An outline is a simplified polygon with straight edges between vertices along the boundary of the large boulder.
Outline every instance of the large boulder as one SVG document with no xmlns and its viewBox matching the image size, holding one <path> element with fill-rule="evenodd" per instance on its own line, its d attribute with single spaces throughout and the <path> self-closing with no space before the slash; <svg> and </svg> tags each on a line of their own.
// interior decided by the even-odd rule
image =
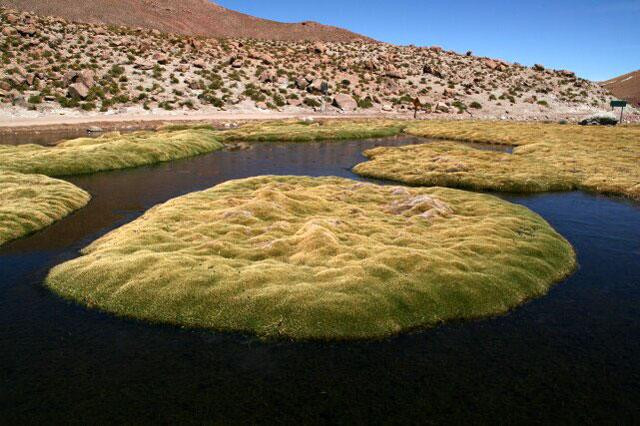
<svg viewBox="0 0 640 426">
<path fill-rule="evenodd" d="M 295 80 L 296 87 L 301 90 L 302 90 L 306 89 L 309 84 L 309 83 L 306 78 L 302 77 L 300 77 Z"/>
<path fill-rule="evenodd" d="M 439 102 L 436 104 L 436 108 L 435 108 L 437 112 L 448 113 L 450 112 L 450 108 L 444 103 L 443 102 Z"/>
<path fill-rule="evenodd" d="M 153 69 L 155 65 L 152 61 L 144 60 L 139 60 L 135 63 L 134 67 L 137 69 L 144 70 L 149 70 Z"/>
<path fill-rule="evenodd" d="M 74 83 L 68 86 L 68 95 L 73 98 L 78 99 L 85 99 L 87 98 L 89 93 L 89 89 L 82 83 Z"/>
<path fill-rule="evenodd" d="M 169 60 L 169 56 L 167 54 L 161 53 L 157 53 L 153 55 L 153 59 L 159 64 L 164 65 L 168 64 Z"/>
<path fill-rule="evenodd" d="M 396 79 L 403 79 L 407 76 L 404 73 L 397 69 L 393 67 L 390 68 L 386 70 L 385 76 L 391 78 Z"/>
<path fill-rule="evenodd" d="M 274 82 L 277 78 L 276 73 L 270 70 L 266 70 L 262 72 L 258 78 L 258 80 L 262 83 Z"/>
<path fill-rule="evenodd" d="M 83 70 L 78 73 L 77 80 L 77 82 L 79 82 L 83 84 L 88 88 L 92 88 L 95 84 L 95 72 L 91 70 Z"/>
<path fill-rule="evenodd" d="M 603 113 L 598 113 L 585 118 L 578 123 L 581 125 L 614 125 L 618 124 L 618 118 L 614 114 L 605 112 Z"/>
<path fill-rule="evenodd" d="M 324 80 L 320 79 L 316 79 L 311 82 L 307 88 L 307 91 L 314 94 L 327 94 L 327 93 L 329 89 L 328 83 Z"/>
<path fill-rule="evenodd" d="M 333 105 L 344 111 L 354 111 L 357 109 L 358 105 L 354 98 L 349 95 L 345 94 L 338 94 L 334 96 Z"/>
<path fill-rule="evenodd" d="M 445 77 L 445 75 L 439 70 L 432 66 L 427 64 L 423 66 L 423 74 L 429 74 L 441 79 Z"/>
<path fill-rule="evenodd" d="M 11 75 L 5 76 L 5 80 L 9 83 L 11 87 L 19 87 L 26 83 L 26 78 L 21 75 L 16 73 Z"/>
</svg>

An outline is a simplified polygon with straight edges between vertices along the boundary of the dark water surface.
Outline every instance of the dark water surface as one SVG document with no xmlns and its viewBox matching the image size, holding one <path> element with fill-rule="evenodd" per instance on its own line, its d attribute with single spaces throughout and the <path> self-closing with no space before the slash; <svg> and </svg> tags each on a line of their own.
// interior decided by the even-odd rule
<svg viewBox="0 0 640 426">
<path fill-rule="evenodd" d="M 576 247 L 581 267 L 573 277 L 553 288 L 549 295 L 533 301 L 504 316 L 488 320 L 451 324 L 382 341 L 346 343 L 261 342 L 251 337 L 148 325 L 91 311 L 56 298 L 41 285 L 48 268 L 78 255 L 78 250 L 108 231 L 139 216 L 151 206 L 192 191 L 204 189 L 226 180 L 263 174 L 334 175 L 355 178 L 349 168 L 362 160 L 361 151 L 379 144 L 403 144 L 417 141 L 404 138 L 395 140 L 292 144 L 257 144 L 247 151 L 217 153 L 155 166 L 68 179 L 91 193 L 94 198 L 86 208 L 36 234 L 0 247 L 0 419 L 3 424 L 19 422 L 90 423 L 393 423 L 530 422 L 549 423 L 638 423 L 640 399 L 640 204 L 576 192 L 527 196 L 504 196 L 541 214 Z"/>
</svg>

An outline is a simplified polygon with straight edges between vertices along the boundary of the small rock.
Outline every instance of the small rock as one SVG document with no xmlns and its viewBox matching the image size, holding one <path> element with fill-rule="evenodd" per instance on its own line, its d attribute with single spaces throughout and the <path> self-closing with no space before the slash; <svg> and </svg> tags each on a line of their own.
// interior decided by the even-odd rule
<svg viewBox="0 0 640 426">
<path fill-rule="evenodd" d="M 94 126 L 90 126 L 92 127 L 87 128 L 87 133 L 102 133 L 104 130 L 100 127 Z"/>
</svg>

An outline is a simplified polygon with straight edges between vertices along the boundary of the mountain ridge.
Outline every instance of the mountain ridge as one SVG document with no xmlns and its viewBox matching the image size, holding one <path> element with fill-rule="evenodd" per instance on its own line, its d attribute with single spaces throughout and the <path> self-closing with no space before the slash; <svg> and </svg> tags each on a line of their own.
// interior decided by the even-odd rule
<svg viewBox="0 0 640 426">
<path fill-rule="evenodd" d="M 163 32 L 221 38 L 246 38 L 291 41 L 299 41 L 304 40 L 342 42 L 361 40 L 375 41 L 368 37 L 340 28 L 309 21 L 297 23 L 283 23 L 256 17 L 228 9 L 207 0 L 90 0 L 48 0 L 44 2 L 40 0 L 0 0 L 0 7 L 32 12 L 41 16 L 57 16 L 70 21 L 96 24 L 98 23 L 131 27 L 142 27 Z"/>
<path fill-rule="evenodd" d="M 635 106 L 640 106 L 640 70 L 637 70 L 611 79 L 603 82 L 601 82 L 602 87 L 610 91 L 615 96 L 630 102 Z"/>
</svg>

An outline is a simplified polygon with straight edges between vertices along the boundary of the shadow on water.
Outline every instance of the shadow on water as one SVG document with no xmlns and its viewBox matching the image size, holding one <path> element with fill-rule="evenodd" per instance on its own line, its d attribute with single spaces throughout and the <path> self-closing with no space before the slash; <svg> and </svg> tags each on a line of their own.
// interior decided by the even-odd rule
<svg viewBox="0 0 640 426">
<path fill-rule="evenodd" d="M 577 192 L 528 196 L 507 195 L 504 199 L 525 205 L 543 216 L 576 247 L 581 267 L 574 276 L 551 290 L 549 295 L 535 300 L 504 316 L 487 320 L 447 325 L 382 341 L 346 343 L 294 342 L 261 342 L 251 337 L 148 325 L 91 311 L 56 298 L 40 285 L 49 267 L 78 255 L 78 250 L 99 236 L 139 216 L 151 206 L 192 191 L 204 189 L 226 180 L 263 174 L 332 175 L 356 178 L 349 169 L 363 159 L 361 152 L 376 145 L 416 143 L 419 139 L 401 139 L 299 144 L 255 143 L 249 151 L 220 152 L 156 166 L 77 177 L 68 179 L 92 193 L 93 199 L 86 208 L 38 233 L 0 248 L 0 414 L 3 423 L 50 420 L 84 422 L 334 423 L 339 422 L 395 423 L 486 421 L 498 419 L 507 422 L 631 422 L 638 413 L 640 373 L 640 205 Z"/>
</svg>

